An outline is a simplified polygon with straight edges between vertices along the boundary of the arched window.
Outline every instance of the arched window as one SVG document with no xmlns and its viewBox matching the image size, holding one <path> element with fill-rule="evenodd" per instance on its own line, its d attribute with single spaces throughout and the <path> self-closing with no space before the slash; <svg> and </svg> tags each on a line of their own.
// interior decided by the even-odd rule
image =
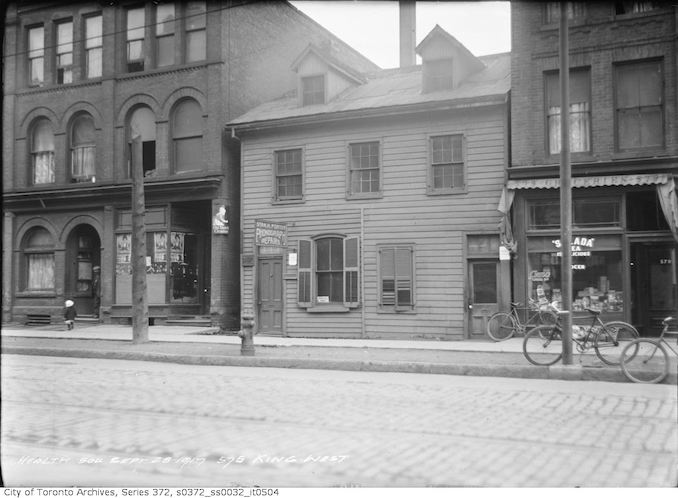
<svg viewBox="0 0 678 498">
<path fill-rule="evenodd" d="M 130 166 L 129 171 L 130 177 L 132 172 L 131 167 L 133 160 L 131 143 L 134 136 L 140 136 L 142 144 L 142 164 L 144 176 L 156 168 L 155 154 L 156 148 L 156 127 L 155 116 L 149 107 L 139 107 L 131 114 L 128 127 L 129 161 Z"/>
<path fill-rule="evenodd" d="M 95 177 L 96 170 L 95 165 L 96 151 L 95 128 L 93 120 L 89 114 L 84 114 L 77 117 L 73 122 L 71 129 L 71 176 L 72 180 L 78 182 L 89 181 Z"/>
<path fill-rule="evenodd" d="M 31 139 L 32 173 L 32 184 L 42 184 L 53 183 L 55 179 L 54 154 L 54 136 L 51 124 L 47 119 L 42 119 L 34 125 L 32 132 Z"/>
<path fill-rule="evenodd" d="M 24 290 L 31 291 L 43 291 L 47 290 L 52 291 L 55 289 L 55 276 L 54 243 L 51 235 L 45 228 L 35 228 L 28 233 L 24 240 L 23 249 L 25 274 L 24 283 Z"/>
<path fill-rule="evenodd" d="M 193 100 L 184 100 L 177 105 L 173 113 L 172 126 L 174 170 L 177 173 L 199 170 L 202 166 L 202 114 L 201 109 L 197 102 Z"/>
</svg>

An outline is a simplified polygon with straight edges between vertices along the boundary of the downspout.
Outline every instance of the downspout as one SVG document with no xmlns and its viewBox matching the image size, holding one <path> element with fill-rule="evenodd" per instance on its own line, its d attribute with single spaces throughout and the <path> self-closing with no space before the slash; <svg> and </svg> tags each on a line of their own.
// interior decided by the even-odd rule
<svg viewBox="0 0 678 498">
<path fill-rule="evenodd" d="M 366 335 L 365 319 L 366 315 L 365 306 L 365 284 L 364 261 L 364 245 L 365 241 L 364 237 L 365 233 L 364 226 L 364 207 L 360 207 L 360 238 L 361 242 L 360 247 L 360 274 L 362 278 L 360 279 L 361 285 L 361 298 L 362 302 L 361 309 L 361 337 L 365 339 Z"/>
</svg>

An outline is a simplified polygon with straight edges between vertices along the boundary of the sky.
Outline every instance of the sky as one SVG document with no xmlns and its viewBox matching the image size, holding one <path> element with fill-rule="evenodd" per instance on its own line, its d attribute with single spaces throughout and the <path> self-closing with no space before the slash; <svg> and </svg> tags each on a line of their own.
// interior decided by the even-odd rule
<svg viewBox="0 0 678 498">
<path fill-rule="evenodd" d="M 394 0 L 371 1 L 367 0 L 355 0 L 351 1 L 337 0 L 316 1 L 312 0 L 291 0 L 293 5 L 382 68 L 391 68 L 399 66 L 398 11 L 398 2 Z M 494 2 L 426 1 L 416 1 L 416 36 L 417 44 L 438 24 L 463 44 L 476 56 L 510 51 L 510 5 L 508 1 Z"/>
</svg>

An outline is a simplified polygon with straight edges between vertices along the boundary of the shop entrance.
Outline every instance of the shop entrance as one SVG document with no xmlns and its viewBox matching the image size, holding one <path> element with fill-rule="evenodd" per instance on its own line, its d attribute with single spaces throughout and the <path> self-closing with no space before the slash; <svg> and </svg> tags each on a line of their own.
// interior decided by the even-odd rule
<svg viewBox="0 0 678 498">
<path fill-rule="evenodd" d="M 258 331 L 263 333 L 278 334 L 282 333 L 282 258 L 278 257 L 270 258 L 259 258 L 257 270 L 258 280 Z"/>
<path fill-rule="evenodd" d="M 676 248 L 673 242 L 636 242 L 631 244 L 631 273 L 633 297 L 633 322 L 638 328 L 641 335 L 648 336 L 658 335 L 661 330 L 661 321 L 668 316 L 675 316 L 678 312 L 678 290 L 677 285 L 678 277 L 676 261 Z"/>
<path fill-rule="evenodd" d="M 478 337 L 484 337 L 486 333 L 487 323 L 488 318 L 499 309 L 499 292 L 498 285 L 500 281 L 499 272 L 499 262 L 495 260 L 471 260 L 468 265 L 469 271 L 469 335 L 471 338 Z"/>
<path fill-rule="evenodd" d="M 76 226 L 68 237 L 66 245 L 66 256 L 65 293 L 66 298 L 74 300 L 76 304 L 76 308 L 79 316 L 98 316 L 99 310 L 95 308 L 95 297 L 100 297 L 100 259 L 101 243 L 98 233 L 92 226 L 84 224 Z"/>
</svg>

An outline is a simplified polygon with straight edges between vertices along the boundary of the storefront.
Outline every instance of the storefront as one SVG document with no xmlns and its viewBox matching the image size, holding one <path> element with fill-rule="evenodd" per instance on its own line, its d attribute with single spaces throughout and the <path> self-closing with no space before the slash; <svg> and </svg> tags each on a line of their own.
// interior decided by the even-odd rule
<svg viewBox="0 0 678 498">
<path fill-rule="evenodd" d="M 576 179 L 573 185 L 572 238 L 569 242 L 572 256 L 572 308 L 575 324 L 589 320 L 586 308 L 600 311 L 602 320 L 623 320 L 631 322 L 645 335 L 655 335 L 663 318 L 678 313 L 678 274 L 676 262 L 676 241 L 672 228 L 676 223 L 670 208 L 675 202 L 675 192 L 671 189 L 666 204 L 661 198 L 666 185 L 672 186 L 673 180 L 665 175 L 632 175 L 632 179 L 623 176 Z M 514 191 L 513 222 L 517 250 L 514 256 L 514 300 L 533 299 L 543 304 L 551 303 L 558 307 L 562 306 L 561 266 L 563 242 L 560 238 L 560 207 L 557 180 L 509 181 L 507 187 Z"/>
<path fill-rule="evenodd" d="M 150 317 L 168 317 L 174 315 L 198 315 L 208 312 L 210 303 L 207 298 L 209 285 L 210 245 L 210 202 L 178 203 L 147 208 L 145 216 L 146 230 L 146 269 L 147 295 Z M 131 211 L 121 209 L 117 214 L 115 237 L 115 298 L 113 308 L 113 317 L 129 317 L 132 293 L 132 272 L 131 253 L 132 229 Z"/>
</svg>

